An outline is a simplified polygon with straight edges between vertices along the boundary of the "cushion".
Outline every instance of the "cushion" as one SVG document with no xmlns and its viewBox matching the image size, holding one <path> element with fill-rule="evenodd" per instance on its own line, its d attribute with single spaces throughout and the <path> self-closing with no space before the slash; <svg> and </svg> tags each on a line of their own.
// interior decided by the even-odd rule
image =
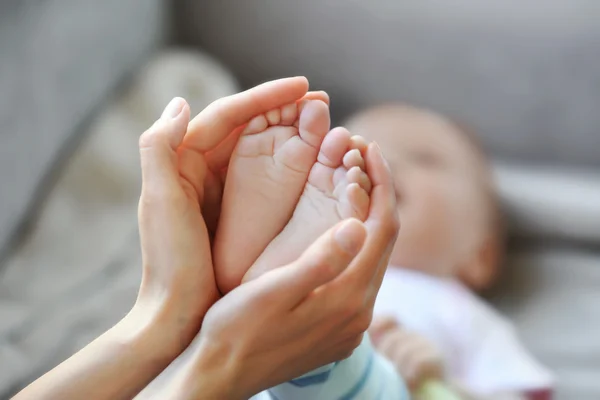
<svg viewBox="0 0 600 400">
<path fill-rule="evenodd" d="M 120 0 L 44 1 L 8 0 L 0 5 L 0 111 L 0 243 L 0 260 L 5 256 L 8 244 L 29 208 L 40 204 L 46 187 L 40 184 L 51 180 L 53 168 L 71 149 L 69 139 L 81 133 L 90 113 L 115 87 L 159 42 L 163 34 L 163 5 L 161 0 L 136 0 L 124 2 Z"/>
<path fill-rule="evenodd" d="M 248 85 L 270 78 L 298 74 L 307 75 L 315 87 L 328 90 L 332 96 L 333 111 L 338 121 L 359 108 L 385 100 L 403 100 L 443 112 L 470 124 L 483 135 L 486 146 L 498 155 L 560 163 L 600 165 L 600 112 L 600 68 L 598 2 L 593 0 L 505 0 L 501 1 L 455 0 L 398 1 L 392 0 L 344 0 L 288 2 L 265 0 L 242 2 L 236 0 L 202 1 L 181 0 L 177 2 L 180 33 L 187 42 L 199 45 L 221 58 Z"/>
<path fill-rule="evenodd" d="M 539 237 L 559 239 L 582 243 L 600 243 L 600 169 L 562 168 L 545 165 L 530 165 L 519 163 L 496 162 L 494 168 L 501 198 L 512 234 L 519 237 L 534 238 Z"/>
<path fill-rule="evenodd" d="M 235 81 L 229 73 L 205 55 L 176 50 L 158 52 L 115 97 L 111 99 L 93 119 L 79 147 L 67 161 L 46 201 L 40 209 L 37 224 L 7 260 L 0 276 L 0 398 L 6 398 L 84 346 L 119 320 L 131 308 L 139 288 L 142 264 L 137 226 L 137 208 L 141 186 L 138 147 L 139 135 L 159 117 L 168 101 L 176 95 L 186 97 L 195 113 L 217 98 L 232 94 L 239 90 Z"/>
<path fill-rule="evenodd" d="M 598 290 L 600 286 L 600 252 L 550 243 L 538 243 L 519 247 L 511 254 L 503 281 L 492 298 L 493 303 L 516 324 L 520 337 L 538 359 L 555 373 L 557 380 L 555 400 L 591 400 L 600 398 L 600 382 L 598 376 L 600 353 L 600 326 L 597 322 L 600 318 L 600 294 Z"/>
</svg>

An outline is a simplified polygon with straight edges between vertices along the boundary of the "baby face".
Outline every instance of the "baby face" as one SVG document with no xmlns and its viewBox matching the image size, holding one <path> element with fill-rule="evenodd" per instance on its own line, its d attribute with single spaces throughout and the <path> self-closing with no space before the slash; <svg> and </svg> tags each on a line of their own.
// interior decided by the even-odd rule
<svg viewBox="0 0 600 400">
<path fill-rule="evenodd" d="M 399 236 L 390 260 L 392 264 L 440 276 L 455 276 L 475 257 L 486 235 L 486 218 L 485 165 L 476 149 L 456 127 L 441 117 L 424 111 L 402 107 L 379 108 L 352 120 L 349 127 L 354 134 L 360 134 L 378 142 L 392 169 L 401 225 Z"/>
</svg>

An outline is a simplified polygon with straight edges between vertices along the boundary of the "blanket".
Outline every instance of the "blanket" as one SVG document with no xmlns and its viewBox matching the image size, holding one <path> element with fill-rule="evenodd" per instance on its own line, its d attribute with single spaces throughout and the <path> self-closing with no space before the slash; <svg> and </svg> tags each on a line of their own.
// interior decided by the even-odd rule
<svg viewBox="0 0 600 400">
<path fill-rule="evenodd" d="M 3 268 L 0 278 L 0 399 L 9 396 L 84 346 L 119 320 L 131 307 L 135 299 L 141 276 L 140 246 L 137 229 L 137 206 L 141 185 L 138 149 L 138 136 L 159 117 L 164 107 L 173 96 L 182 96 L 189 101 L 194 115 L 215 99 L 238 91 L 236 82 L 225 69 L 203 54 L 174 49 L 160 52 L 138 73 L 130 84 L 114 96 L 89 126 L 75 152 L 63 166 L 47 198 L 43 201 L 29 232 Z"/>
</svg>

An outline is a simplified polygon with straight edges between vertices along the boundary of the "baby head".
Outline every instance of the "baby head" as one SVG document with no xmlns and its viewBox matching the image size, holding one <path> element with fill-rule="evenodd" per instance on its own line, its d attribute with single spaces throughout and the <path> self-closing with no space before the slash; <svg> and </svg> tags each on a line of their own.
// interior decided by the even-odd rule
<svg viewBox="0 0 600 400">
<path fill-rule="evenodd" d="M 457 277 L 474 289 L 483 289 L 491 283 L 495 275 L 502 247 L 502 239 L 498 209 L 489 167 L 486 157 L 474 138 L 450 120 L 432 112 L 398 104 L 389 104 L 366 110 L 353 116 L 346 125 L 351 132 L 375 141 L 379 144 L 392 170 L 401 224 L 401 229 L 390 260 L 391 264 L 443 277 Z"/>
</svg>

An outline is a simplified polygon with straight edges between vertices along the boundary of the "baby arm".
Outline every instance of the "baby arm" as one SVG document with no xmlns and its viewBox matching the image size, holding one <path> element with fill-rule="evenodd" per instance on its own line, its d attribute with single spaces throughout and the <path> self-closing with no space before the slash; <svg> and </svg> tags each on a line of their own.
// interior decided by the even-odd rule
<svg viewBox="0 0 600 400">
<path fill-rule="evenodd" d="M 441 352 L 427 339 L 402 327 L 392 318 L 385 317 L 375 320 L 370 329 L 376 350 L 393 363 L 398 374 L 402 376 L 416 399 L 427 399 L 420 390 L 423 384 L 429 381 L 444 381 L 448 388 L 461 399 L 468 400 L 526 400 L 527 396 L 517 393 L 505 392 L 482 396 L 472 393 L 458 383 L 444 380 L 444 361 Z"/>
<path fill-rule="evenodd" d="M 362 342 L 350 357 L 341 361 L 319 368 L 293 380 L 269 389 L 270 398 L 277 400 L 327 399 L 347 399 L 360 400 L 387 399 L 408 400 L 409 396 L 403 380 L 395 371 L 390 362 L 374 351 L 369 336 L 365 335 Z"/>
<path fill-rule="evenodd" d="M 428 380 L 443 380 L 443 359 L 441 354 L 435 346 L 425 338 L 400 326 L 393 318 L 384 317 L 384 318 L 375 319 L 369 331 L 372 337 L 375 349 L 393 364 L 397 372 L 403 377 L 411 391 L 415 390 Z"/>
</svg>

